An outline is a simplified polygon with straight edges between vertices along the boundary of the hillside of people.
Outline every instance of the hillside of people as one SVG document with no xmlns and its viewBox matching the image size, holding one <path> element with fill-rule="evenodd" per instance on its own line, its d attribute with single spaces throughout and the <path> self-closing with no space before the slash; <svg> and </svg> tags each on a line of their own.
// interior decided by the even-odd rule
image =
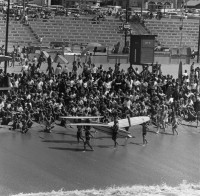
<svg viewBox="0 0 200 196">
<path fill-rule="evenodd" d="M 200 69 L 192 64 L 189 72 L 185 71 L 177 78 L 171 75 L 163 75 L 161 70 L 155 69 L 151 72 L 148 67 L 143 67 L 143 71 L 133 68 L 131 65 L 125 69 L 121 67 L 120 63 L 116 63 L 114 67 L 110 67 L 106 70 L 103 64 L 97 67 L 90 56 L 85 62 L 80 57 L 73 61 L 71 68 L 66 64 L 62 65 L 59 63 L 53 67 L 54 60 L 50 55 L 45 63 L 42 54 L 37 58 L 35 55 L 32 59 L 24 49 L 23 52 L 19 46 L 14 48 L 15 57 L 22 56 L 19 62 L 12 61 L 9 65 L 14 69 L 20 65 L 21 69 L 18 73 L 5 73 L 1 68 L 1 84 L 6 84 L 2 87 L 10 86 L 10 91 L 1 96 L 1 110 L 2 124 L 8 124 L 13 121 L 20 115 L 19 120 L 27 119 L 27 122 L 31 120 L 41 123 L 44 119 L 39 119 L 43 116 L 50 115 L 54 121 L 59 119 L 60 116 L 105 116 L 105 121 L 111 121 L 116 114 L 119 118 L 126 118 L 126 116 L 151 116 L 151 122 L 157 126 L 158 132 L 160 128 L 164 129 L 171 123 L 174 117 L 188 121 L 193 121 L 198 123 L 200 107 L 200 87 L 199 83 Z M 47 70 L 40 69 L 46 65 Z M 61 125 L 65 122 L 60 121 Z"/>
</svg>

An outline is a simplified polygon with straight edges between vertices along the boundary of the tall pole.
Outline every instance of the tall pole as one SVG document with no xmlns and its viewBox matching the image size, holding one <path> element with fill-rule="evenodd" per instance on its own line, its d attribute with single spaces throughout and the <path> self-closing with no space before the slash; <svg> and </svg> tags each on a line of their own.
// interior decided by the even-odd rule
<svg viewBox="0 0 200 196">
<path fill-rule="evenodd" d="M 183 25 L 184 13 L 184 4 L 181 9 L 181 24 L 180 28 L 181 34 L 180 40 L 179 53 L 179 61 L 181 61 L 181 49 L 182 45 L 183 31 L 182 33 L 183 29 Z"/>
<path fill-rule="evenodd" d="M 197 63 L 199 63 L 199 59 L 200 47 L 200 17 L 199 19 L 199 30 L 198 34 L 199 32 L 198 39 L 198 45 L 197 58 Z"/>
<path fill-rule="evenodd" d="M 25 15 L 25 0 L 23 0 L 23 18 Z"/>
<path fill-rule="evenodd" d="M 175 0 L 175 9 L 177 9 L 177 4 L 178 4 L 177 0 Z"/>
<path fill-rule="evenodd" d="M 9 55 L 8 54 L 8 41 L 9 27 L 9 19 L 10 5 L 10 0 L 8 0 L 7 14 L 6 23 L 6 32 L 5 47 L 5 56 Z M 6 75 L 7 71 L 7 61 L 5 61 L 4 72 Z"/>
<path fill-rule="evenodd" d="M 127 25 L 129 20 L 128 19 L 128 10 L 129 4 L 129 0 L 126 0 L 126 25 Z M 124 51 L 126 51 L 127 45 L 127 28 L 124 28 L 125 32 L 125 40 L 124 47 Z"/>
<path fill-rule="evenodd" d="M 128 0 L 126 0 L 126 25 L 128 21 Z M 126 48 L 127 36 L 127 29 L 125 27 L 125 46 Z"/>
</svg>

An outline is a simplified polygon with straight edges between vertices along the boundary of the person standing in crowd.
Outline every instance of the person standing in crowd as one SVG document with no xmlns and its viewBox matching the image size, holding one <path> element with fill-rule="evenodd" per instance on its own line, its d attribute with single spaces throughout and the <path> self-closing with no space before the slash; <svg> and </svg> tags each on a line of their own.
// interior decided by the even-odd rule
<svg viewBox="0 0 200 196">
<path fill-rule="evenodd" d="M 43 61 L 44 61 L 43 53 L 41 53 L 37 61 L 38 61 L 37 64 L 37 68 L 40 69 Z M 36 61 L 35 62 L 36 64 Z"/>
<path fill-rule="evenodd" d="M 48 59 L 47 57 L 47 62 L 48 66 L 46 72 L 48 72 L 50 78 L 52 76 L 53 72 L 52 61 L 53 63 L 51 56 L 49 55 Z"/>
<path fill-rule="evenodd" d="M 0 55 L 3 55 L 4 53 L 4 46 L 3 44 L 0 48 Z"/>
<path fill-rule="evenodd" d="M 22 128 L 21 132 L 24 134 L 28 132 L 28 128 L 26 119 L 22 118 Z"/>
<path fill-rule="evenodd" d="M 73 62 L 72 72 L 73 74 L 77 74 L 78 69 L 77 66 L 76 61 Z"/>
<path fill-rule="evenodd" d="M 156 120 L 157 124 L 157 133 L 156 131 L 157 135 L 160 131 L 161 125 L 161 116 L 162 118 L 161 109 L 159 108 L 157 108 Z"/>
<path fill-rule="evenodd" d="M 68 74 L 69 72 L 69 70 L 66 64 L 65 64 L 62 71 L 63 74 Z"/>
<path fill-rule="evenodd" d="M 29 70 L 29 66 L 27 61 L 22 67 L 22 70 L 21 70 L 23 74 L 24 75 L 28 75 Z"/>
<path fill-rule="evenodd" d="M 60 63 L 61 62 L 59 62 L 56 67 L 55 71 L 55 75 L 60 75 L 62 72 L 62 67 Z"/>
<path fill-rule="evenodd" d="M 17 47 L 17 58 L 20 59 L 21 55 L 21 48 L 19 44 Z"/>
<path fill-rule="evenodd" d="M 45 125 L 45 129 L 44 132 L 51 133 L 51 131 L 54 127 L 53 122 L 54 124 L 54 119 L 51 113 L 47 113 L 44 118 L 46 126 Z"/>
<path fill-rule="evenodd" d="M 13 67 L 14 69 L 15 64 L 15 60 L 16 56 L 14 50 L 12 53 L 12 58 L 10 67 Z"/>
<path fill-rule="evenodd" d="M 176 117 L 174 113 L 172 116 L 172 132 L 174 136 L 175 131 L 178 136 L 177 127 L 178 129 L 178 122 Z"/>
<path fill-rule="evenodd" d="M 81 55 L 77 55 L 76 62 L 77 62 L 77 66 L 78 68 L 82 68 L 81 61 Z"/>
<path fill-rule="evenodd" d="M 93 64 L 93 58 L 92 53 L 89 53 L 87 60 L 87 63 L 89 66 L 90 69 L 92 62 Z"/>
<path fill-rule="evenodd" d="M 120 63 L 116 63 L 115 66 L 114 73 L 117 74 L 119 73 L 120 69 Z"/>
<path fill-rule="evenodd" d="M 28 16 L 29 15 L 25 14 L 24 18 L 25 22 L 24 20 L 26 26 L 27 25 L 29 24 L 28 20 Z"/>
</svg>

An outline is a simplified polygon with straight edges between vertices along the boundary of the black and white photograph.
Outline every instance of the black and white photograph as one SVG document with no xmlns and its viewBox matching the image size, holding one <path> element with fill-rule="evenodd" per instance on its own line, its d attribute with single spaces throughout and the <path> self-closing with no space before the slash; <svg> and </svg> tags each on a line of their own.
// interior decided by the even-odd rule
<svg viewBox="0 0 200 196">
<path fill-rule="evenodd" d="M 0 0 L 0 196 L 200 196 L 200 0 Z"/>
</svg>

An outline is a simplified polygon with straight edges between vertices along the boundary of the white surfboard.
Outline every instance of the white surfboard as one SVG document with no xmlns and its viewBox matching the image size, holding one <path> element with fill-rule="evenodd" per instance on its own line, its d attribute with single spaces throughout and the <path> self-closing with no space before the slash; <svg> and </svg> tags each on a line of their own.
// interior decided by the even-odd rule
<svg viewBox="0 0 200 196">
<path fill-rule="evenodd" d="M 103 118 L 103 116 L 60 116 L 60 118 L 67 119 L 96 119 Z"/>
<path fill-rule="evenodd" d="M 140 116 L 136 117 L 132 117 L 130 118 L 130 122 L 129 124 L 129 120 L 128 118 L 124 119 L 118 120 L 119 126 L 120 128 L 131 127 L 129 126 L 139 125 L 146 122 L 150 121 L 150 118 L 147 116 Z M 108 122 L 108 125 L 113 126 L 114 124 L 114 122 L 110 122 L 109 124 Z"/>
</svg>

